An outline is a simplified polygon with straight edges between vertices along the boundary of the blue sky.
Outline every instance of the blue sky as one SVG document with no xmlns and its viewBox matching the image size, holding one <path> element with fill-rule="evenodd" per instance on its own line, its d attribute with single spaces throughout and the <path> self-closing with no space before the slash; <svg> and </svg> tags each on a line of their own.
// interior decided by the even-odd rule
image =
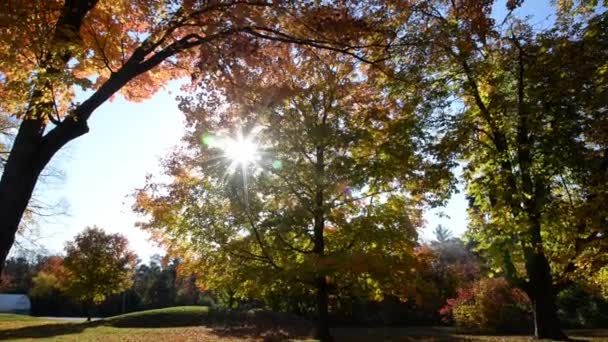
<svg viewBox="0 0 608 342">
<path fill-rule="evenodd" d="M 110 232 L 120 232 L 129 238 L 131 246 L 144 261 L 152 254 L 162 252 L 148 241 L 148 235 L 135 227 L 137 216 L 129 209 L 132 202 L 130 194 L 138 187 L 143 185 L 146 174 L 159 172 L 159 160 L 169 152 L 173 146 L 178 145 L 183 133 L 183 117 L 177 106 L 175 99 L 176 92 L 163 91 L 147 101 L 140 103 L 130 103 L 118 96 L 113 102 L 106 102 L 96 111 L 89 122 L 90 132 L 84 136 L 70 143 L 54 162 L 54 166 L 64 171 L 65 177 L 64 182 L 47 189 L 43 189 L 42 195 L 49 203 L 62 198 L 69 204 L 68 215 L 40 223 L 40 238 L 37 243 L 46 247 L 50 253 L 62 252 L 64 243 L 87 226 L 97 225 Z M 168 89 L 179 90 L 175 84 Z"/>
<path fill-rule="evenodd" d="M 177 108 L 175 97 L 179 91 L 175 82 L 168 89 L 141 103 L 128 103 L 118 96 L 114 101 L 105 103 L 93 115 L 89 123 L 90 133 L 70 143 L 52 164 L 65 172 L 65 178 L 62 183 L 42 189 L 42 198 L 48 202 L 63 199 L 69 204 L 68 215 L 44 221 L 40 224 L 40 236 L 36 242 L 44 247 L 51 253 L 61 253 L 64 243 L 87 226 L 97 225 L 110 232 L 118 232 L 127 236 L 131 246 L 144 261 L 152 255 L 163 251 L 148 240 L 149 236 L 134 226 L 138 218 L 130 209 L 132 199 L 128 196 L 138 187 L 143 185 L 146 174 L 159 172 L 159 160 L 178 144 L 183 134 L 183 117 Z M 444 208 L 438 208 L 426 213 L 427 226 L 421 233 L 423 239 L 431 239 L 434 227 L 441 224 L 449 228 L 458 236 L 466 230 L 466 201 L 462 193 L 454 195 Z M 538 28 L 547 27 L 550 20 L 545 19 L 552 10 L 548 0 L 527 0 L 518 12 L 518 16 L 535 15 L 532 21 Z M 496 5 L 495 16 L 501 19 L 504 15 L 504 1 Z M 448 216 L 440 217 L 440 211 Z"/>
</svg>

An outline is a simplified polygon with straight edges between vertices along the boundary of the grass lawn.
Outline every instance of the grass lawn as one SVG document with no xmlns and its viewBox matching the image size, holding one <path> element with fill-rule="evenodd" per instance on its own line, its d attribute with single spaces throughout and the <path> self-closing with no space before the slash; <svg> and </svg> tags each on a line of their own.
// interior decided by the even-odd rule
<svg viewBox="0 0 608 342">
<path fill-rule="evenodd" d="M 0 314 L 0 340 L 25 341 L 142 341 L 150 342 L 163 341 L 280 341 L 292 338 L 299 341 L 306 340 L 311 334 L 314 328 L 311 324 L 298 318 L 270 313 L 251 313 L 235 315 L 213 311 L 206 307 L 177 307 L 165 309 L 152 310 L 118 316 L 91 323 L 67 321 L 47 320 L 20 315 Z M 372 328 L 350 327 L 340 327 L 332 330 L 336 341 L 523 341 L 533 341 L 529 336 L 496 336 L 467 334 L 454 328 L 444 327 L 410 327 L 402 328 L 388 327 Z M 608 329 L 604 330 L 578 330 L 569 332 L 570 336 L 581 341 L 608 341 Z"/>
</svg>

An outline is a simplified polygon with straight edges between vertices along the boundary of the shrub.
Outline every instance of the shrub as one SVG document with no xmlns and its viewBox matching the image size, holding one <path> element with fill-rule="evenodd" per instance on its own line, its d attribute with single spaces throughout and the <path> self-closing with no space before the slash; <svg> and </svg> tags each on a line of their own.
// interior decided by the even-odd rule
<svg viewBox="0 0 608 342">
<path fill-rule="evenodd" d="M 439 312 L 442 318 L 446 322 L 469 328 L 473 328 L 498 332 L 511 332 L 531 329 L 531 321 L 530 306 L 527 297 L 522 291 L 510 287 L 504 278 L 485 278 L 473 283 L 470 287 L 457 289 L 457 298 L 448 299 L 445 306 Z"/>
<path fill-rule="evenodd" d="M 573 285 L 566 288 L 557 295 L 558 316 L 563 325 L 570 328 L 599 328 L 608 326 L 608 301 L 592 289 L 586 288 L 580 285 Z"/>
</svg>

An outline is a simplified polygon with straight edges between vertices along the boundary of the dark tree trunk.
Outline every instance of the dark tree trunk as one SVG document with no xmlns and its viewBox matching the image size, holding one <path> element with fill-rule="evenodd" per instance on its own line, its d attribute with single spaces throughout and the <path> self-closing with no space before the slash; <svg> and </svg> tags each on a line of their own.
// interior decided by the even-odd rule
<svg viewBox="0 0 608 342">
<path fill-rule="evenodd" d="M 529 287 L 527 292 L 532 304 L 534 323 L 534 336 L 538 339 L 565 340 L 569 340 L 561 329 L 559 320 L 557 316 L 556 299 L 556 295 L 552 280 L 548 261 L 543 253 L 534 253 L 528 257 L 527 264 L 527 269 L 530 280 Z"/>
<path fill-rule="evenodd" d="M 537 181 L 534 188 L 527 172 L 522 172 L 524 186 L 534 190 L 534 194 L 526 203 L 525 210 L 526 208 L 530 226 L 530 245 L 524 245 L 525 266 L 529 281 L 525 289 L 531 301 L 534 319 L 534 337 L 540 339 L 563 340 L 569 340 L 561 329 L 559 320 L 557 316 L 556 297 L 556 292 L 552 277 L 550 264 L 544 251 L 541 229 L 540 208 L 542 196 L 545 190 L 544 185 L 541 181 Z M 527 193 L 533 193 L 531 190 Z"/>
<path fill-rule="evenodd" d="M 559 320 L 557 316 L 556 297 L 556 291 L 553 281 L 549 262 L 544 252 L 541 233 L 541 225 L 537 208 L 536 203 L 528 203 L 530 227 L 531 246 L 524 247 L 525 263 L 527 275 L 529 280 L 524 288 L 531 302 L 534 321 L 534 335 L 536 339 L 569 340 L 561 329 Z"/>
<path fill-rule="evenodd" d="M 328 342 L 333 341 L 329 328 L 328 298 L 328 294 L 327 283 L 325 277 L 320 277 L 316 279 L 317 293 L 317 303 L 319 319 L 316 333 L 315 334 L 315 338 L 323 342 Z"/>
<path fill-rule="evenodd" d="M 39 176 L 41 172 L 56 152 L 69 141 L 87 132 L 75 128 L 86 128 L 86 118 L 80 121 L 68 119 L 50 132 L 47 136 L 43 136 L 46 126 L 46 120 L 52 117 L 54 103 L 47 101 L 44 96 L 53 90 L 48 81 L 42 80 L 34 80 L 29 106 L 24 114 L 23 119 L 7 160 L 0 183 L 0 273 L 2 270 L 7 256 L 15 240 L 15 236 L 24 212 L 29 202 Z M 58 63 L 62 63 L 64 67 L 72 57 L 72 51 L 64 48 L 78 43 L 80 29 L 83 19 L 96 4 L 97 0 L 80 1 L 76 0 L 66 0 L 56 24 L 52 39 L 47 46 L 49 53 L 42 57 L 39 66 L 49 75 L 59 74 Z M 90 108 L 87 113 L 79 114 L 90 114 L 94 108 Z M 49 52 L 54 51 L 55 55 Z"/>
<path fill-rule="evenodd" d="M 65 144 L 77 137 L 89 131 L 86 122 L 67 119 L 45 136 L 41 136 L 46 126 L 41 119 L 27 119 L 22 122 L 14 142 L 3 172 L 0 182 L 0 270 L 1 273 L 7 256 L 15 240 L 16 234 L 24 212 L 30 200 L 40 174 L 51 159 Z"/>
<path fill-rule="evenodd" d="M 2 270 L 7 256 L 14 242 L 21 219 L 31 197 L 39 175 L 43 167 L 38 161 L 38 155 L 40 140 L 38 121 L 33 120 L 23 121 L 20 127 L 7 161 L 4 167 L 4 171 L 0 180 L 0 273 Z"/>
<path fill-rule="evenodd" d="M 89 301 L 85 304 L 86 306 L 86 310 L 87 318 L 86 320 L 87 322 L 91 322 L 92 313 L 94 305 L 95 304 L 91 301 Z"/>
<path fill-rule="evenodd" d="M 231 290 L 228 290 L 228 294 L 229 298 L 228 299 L 228 306 L 229 310 L 232 310 L 234 306 L 235 298 L 235 291 Z"/>
<path fill-rule="evenodd" d="M 314 245 L 313 252 L 318 255 L 319 260 L 323 258 L 325 253 L 324 244 L 324 209 L 324 166 L 324 150 L 323 146 L 316 146 L 316 165 L 315 173 L 317 185 L 315 202 L 314 227 Z M 317 289 L 317 300 L 318 322 L 317 330 L 315 334 L 315 338 L 323 342 L 329 342 L 333 341 L 329 328 L 328 285 L 325 277 L 324 270 L 320 270 L 315 280 L 315 285 Z"/>
</svg>

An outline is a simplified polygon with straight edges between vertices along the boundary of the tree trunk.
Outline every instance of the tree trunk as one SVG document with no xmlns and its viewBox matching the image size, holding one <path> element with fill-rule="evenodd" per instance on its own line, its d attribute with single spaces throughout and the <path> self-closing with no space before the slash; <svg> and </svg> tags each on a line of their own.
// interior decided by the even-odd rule
<svg viewBox="0 0 608 342">
<path fill-rule="evenodd" d="M 2 270 L 7 256 L 15 240 L 15 236 L 22 217 L 31 197 L 40 173 L 59 149 L 72 139 L 87 132 L 86 120 L 89 116 L 83 116 L 83 120 L 71 119 L 66 119 L 45 136 L 46 120 L 53 116 L 54 103 L 44 97 L 53 91 L 50 82 L 43 80 L 35 80 L 29 104 L 10 152 L 0 183 L 0 273 Z M 47 53 L 41 58 L 39 68 L 46 70 L 40 74 L 56 75 L 60 73 L 58 62 L 65 66 L 72 57 L 72 51 L 66 47 L 79 43 L 79 34 L 83 19 L 91 9 L 95 7 L 97 0 L 80 1 L 76 0 L 65 0 L 56 24 L 54 33 L 46 48 Z M 99 104 L 88 101 L 91 104 L 78 114 L 90 114 Z"/>
<path fill-rule="evenodd" d="M 525 204 L 529 215 L 531 246 L 524 246 L 525 264 L 529 281 L 526 291 L 531 301 L 534 319 L 534 335 L 536 339 L 569 340 L 561 329 L 559 320 L 557 316 L 556 295 L 549 262 L 544 252 L 541 230 L 541 222 L 538 208 L 540 203 L 537 201 L 540 186 L 537 181 L 536 194 Z"/>
<path fill-rule="evenodd" d="M 88 322 L 92 322 L 91 321 L 93 306 L 94 305 L 92 301 L 88 301 L 85 305 L 86 305 L 86 311 L 87 317 L 86 321 Z"/>
<path fill-rule="evenodd" d="M 320 261 L 323 259 L 325 251 L 324 246 L 324 220 L 325 216 L 324 199 L 324 175 L 325 171 L 324 166 L 324 147 L 319 144 L 316 148 L 316 159 L 315 172 L 317 187 L 316 192 L 314 216 L 314 246 L 313 251 L 318 257 Z M 315 281 L 315 285 L 317 289 L 317 300 L 318 322 L 317 331 L 314 337 L 323 342 L 329 342 L 333 341 L 329 328 L 328 288 L 324 270 L 319 270 Z"/>
<path fill-rule="evenodd" d="M 315 338 L 323 342 L 329 342 L 333 341 L 329 328 L 328 298 L 328 294 L 327 283 L 325 277 L 319 277 L 316 279 L 317 291 L 318 323 L 317 330 L 315 334 Z"/>
<path fill-rule="evenodd" d="M 543 253 L 534 253 L 528 257 L 527 264 L 529 279 L 530 279 L 528 292 L 532 305 L 534 320 L 534 336 L 538 339 L 565 340 L 569 340 L 561 329 L 559 320 L 557 316 L 556 299 L 555 290 L 553 284 L 548 261 Z"/>
<path fill-rule="evenodd" d="M 67 118 L 60 124 L 44 136 L 42 135 L 46 125 L 42 119 L 27 119 L 22 122 L 12 147 L 0 181 L 0 272 L 2 271 L 7 256 L 14 242 L 17 231 L 24 212 L 30 200 L 40 174 L 57 151 L 70 141 L 88 132 L 88 127 L 86 121 L 79 121 L 75 119 Z"/>
<path fill-rule="evenodd" d="M 0 183 L 0 272 L 1 272 L 8 254 L 14 242 L 17 231 L 23 214 L 31 197 L 39 175 L 44 166 L 37 162 L 37 158 L 39 147 L 39 136 L 37 133 L 36 121 L 32 120 L 27 120 L 22 123 L 14 142 L 8 159 L 4 167 L 4 171 Z"/>
</svg>

